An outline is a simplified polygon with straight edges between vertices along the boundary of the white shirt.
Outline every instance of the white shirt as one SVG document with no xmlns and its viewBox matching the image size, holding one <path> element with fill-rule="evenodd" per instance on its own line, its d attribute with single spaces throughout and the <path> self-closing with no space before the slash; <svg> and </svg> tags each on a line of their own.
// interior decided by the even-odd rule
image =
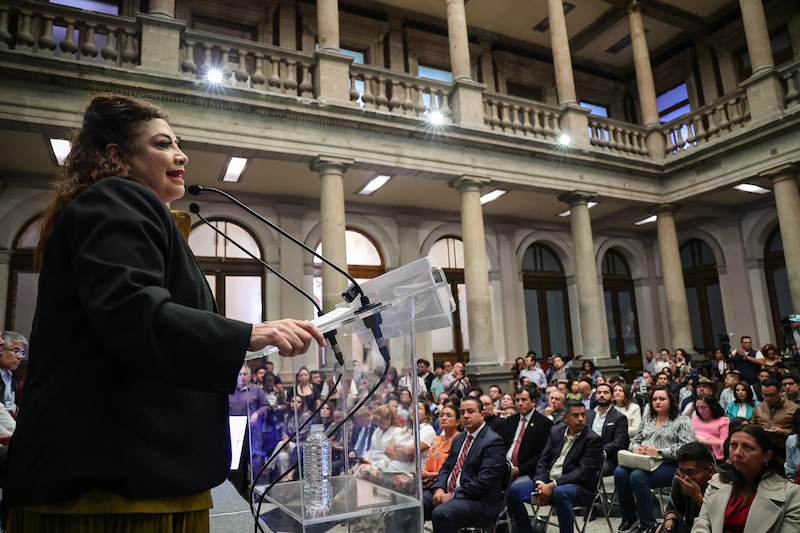
<svg viewBox="0 0 800 533">
<path fill-rule="evenodd" d="M 591 428 L 596 434 L 602 436 L 602 432 L 608 412 L 607 408 L 605 412 L 601 417 L 599 410 L 599 407 L 594 408 L 595 414 L 594 420 Z"/>
<path fill-rule="evenodd" d="M 506 459 L 510 461 L 512 457 L 513 451 L 516 445 L 517 440 L 523 427 L 527 427 L 533 412 L 532 411 L 526 416 L 520 418 L 520 422 L 517 427 L 515 434 L 506 456 Z"/>
<path fill-rule="evenodd" d="M 7 410 L 13 412 L 17 411 L 17 406 L 15 402 L 15 393 L 12 389 L 12 372 L 7 370 L 0 370 L 0 375 L 5 385 L 5 388 L 3 402 Z"/>
</svg>

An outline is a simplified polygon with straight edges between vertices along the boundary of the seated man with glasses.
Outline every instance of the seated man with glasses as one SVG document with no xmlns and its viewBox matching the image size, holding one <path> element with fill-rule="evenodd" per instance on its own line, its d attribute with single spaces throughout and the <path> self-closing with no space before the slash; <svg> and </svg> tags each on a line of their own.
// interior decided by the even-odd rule
<svg viewBox="0 0 800 533">
<path fill-rule="evenodd" d="M 21 399 L 22 385 L 17 369 L 27 353 L 28 343 L 27 338 L 17 332 L 6 331 L 1 334 L 4 343 L 0 345 L 1 352 L 0 357 L 0 390 L 0 398 L 11 415 L 16 418 L 19 404 Z"/>
<path fill-rule="evenodd" d="M 682 446 L 677 453 L 678 468 L 672 484 L 671 493 L 664 516 L 664 522 L 655 533 L 687 533 L 691 530 L 694 520 L 699 514 L 705 492 L 709 481 L 716 471 L 714 460 L 708 447 L 698 442 L 691 442 Z"/>
<path fill-rule="evenodd" d="M 792 430 L 792 421 L 794 413 L 798 408 L 797 404 L 786 399 L 781 393 L 781 384 L 777 378 L 771 377 L 760 384 L 764 400 L 765 401 L 754 408 L 751 423 L 761 426 L 769 433 L 773 443 L 773 453 L 781 463 L 785 461 L 785 443 Z"/>
</svg>

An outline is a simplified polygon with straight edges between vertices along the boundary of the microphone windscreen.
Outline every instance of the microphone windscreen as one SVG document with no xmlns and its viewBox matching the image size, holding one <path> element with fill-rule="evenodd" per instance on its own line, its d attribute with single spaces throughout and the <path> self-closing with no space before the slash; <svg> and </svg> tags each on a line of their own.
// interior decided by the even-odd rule
<svg viewBox="0 0 800 533">
<path fill-rule="evenodd" d="M 187 189 L 188 193 L 192 195 L 199 195 L 203 193 L 204 191 L 204 187 L 194 184 L 195 185 L 190 185 Z"/>
<path fill-rule="evenodd" d="M 199 205 L 195 203 L 191 203 L 189 206 L 190 211 L 194 214 L 199 214 L 200 210 L 200 209 Z"/>
</svg>

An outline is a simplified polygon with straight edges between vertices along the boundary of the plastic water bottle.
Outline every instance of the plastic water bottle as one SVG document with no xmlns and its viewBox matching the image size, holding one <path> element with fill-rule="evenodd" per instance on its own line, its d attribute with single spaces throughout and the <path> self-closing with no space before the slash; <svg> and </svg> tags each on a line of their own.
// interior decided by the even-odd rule
<svg viewBox="0 0 800 533">
<path fill-rule="evenodd" d="M 324 433 L 324 426 L 320 424 L 313 424 L 303 449 L 304 479 L 304 492 L 305 514 L 308 518 L 323 516 L 330 512 L 332 503 L 332 487 L 330 482 L 331 470 L 331 445 Z"/>
</svg>

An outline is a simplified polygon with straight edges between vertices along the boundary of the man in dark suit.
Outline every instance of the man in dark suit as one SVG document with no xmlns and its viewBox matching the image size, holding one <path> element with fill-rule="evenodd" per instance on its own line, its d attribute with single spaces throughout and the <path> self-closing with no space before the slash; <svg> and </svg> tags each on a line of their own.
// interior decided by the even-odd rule
<svg viewBox="0 0 800 533">
<path fill-rule="evenodd" d="M 602 463 L 602 439 L 586 425 L 586 408 L 581 402 L 572 400 L 567 403 L 565 416 L 566 428 L 562 425 L 552 428 L 545 449 L 542 453 L 535 475 L 535 482 L 539 505 L 551 505 L 555 508 L 561 533 L 573 533 L 574 506 L 590 504 L 595 494 Z M 525 520 L 516 522 L 521 533 L 532 533 L 530 522 L 526 514 Z"/>
<path fill-rule="evenodd" d="M 528 385 L 515 394 L 515 404 L 518 413 L 507 419 L 503 434 L 503 438 L 507 447 L 506 457 L 514 464 L 513 476 L 514 480 L 509 491 L 508 508 L 512 516 L 528 519 L 524 504 L 529 498 L 533 488 L 533 475 L 550 431 L 553 426 L 553 422 L 537 411 L 535 407 L 538 394 L 535 387 Z M 524 495 L 515 499 L 515 494 Z"/>
<path fill-rule="evenodd" d="M 425 491 L 423 496 L 425 520 L 432 520 L 434 533 L 457 533 L 462 528 L 468 526 L 488 526 L 494 523 L 499 513 L 505 472 L 505 446 L 501 437 L 485 424 L 482 414 L 482 404 L 478 398 L 466 397 L 460 403 L 461 422 L 466 430 L 454 438 L 449 455 L 430 490 Z"/>
<path fill-rule="evenodd" d="M 349 444 L 348 448 L 349 452 L 349 463 L 351 466 L 357 463 L 358 461 L 370 447 L 374 426 L 372 422 L 372 414 L 369 409 L 362 408 L 353 415 L 353 426 L 350 432 Z"/>
<path fill-rule="evenodd" d="M 611 476 L 617 465 L 617 452 L 622 449 L 627 449 L 629 444 L 628 423 L 627 418 L 613 407 L 612 390 L 610 384 L 598 384 L 595 393 L 596 407 L 586 412 L 586 425 L 602 438 L 603 448 L 606 453 L 606 460 L 603 466 L 602 476 Z"/>
</svg>

